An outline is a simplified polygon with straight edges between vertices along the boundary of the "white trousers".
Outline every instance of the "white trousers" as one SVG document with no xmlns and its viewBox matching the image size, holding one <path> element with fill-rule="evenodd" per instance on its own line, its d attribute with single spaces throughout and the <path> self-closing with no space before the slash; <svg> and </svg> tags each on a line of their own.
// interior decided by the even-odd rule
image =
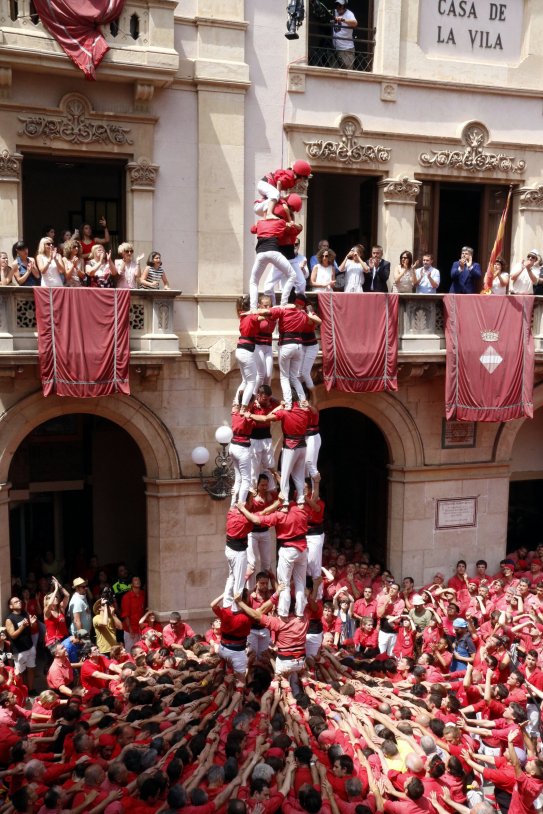
<svg viewBox="0 0 543 814">
<path fill-rule="evenodd" d="M 273 349 L 272 345 L 255 345 L 256 381 L 255 392 L 263 384 L 270 384 L 273 373 Z"/>
<path fill-rule="evenodd" d="M 290 590 L 291 577 L 294 583 L 296 605 L 295 612 L 297 616 L 303 616 L 306 602 L 305 591 L 307 564 L 307 550 L 302 551 L 292 546 L 282 546 L 279 551 L 277 574 L 277 581 L 287 586 L 279 595 L 278 612 L 279 616 L 288 616 L 289 612 L 291 595 Z"/>
<path fill-rule="evenodd" d="M 268 182 L 263 180 L 260 180 L 257 185 L 257 193 L 262 196 L 264 200 L 255 202 L 254 207 L 254 212 L 259 215 L 265 215 L 267 212 L 269 200 L 279 201 L 280 195 L 278 189 Z"/>
<path fill-rule="evenodd" d="M 275 670 L 276 675 L 287 675 L 300 672 L 306 668 L 305 657 L 298 659 L 276 659 Z"/>
<path fill-rule="evenodd" d="M 319 474 L 318 469 L 318 458 L 321 445 L 322 442 L 320 433 L 313 435 L 308 435 L 306 438 L 306 447 L 305 470 L 306 477 L 311 477 L 312 479 Z"/>
<path fill-rule="evenodd" d="M 270 631 L 265 628 L 261 630 L 257 629 L 252 629 L 248 637 L 248 646 L 254 653 L 258 657 L 267 651 L 270 647 L 271 639 Z"/>
<path fill-rule="evenodd" d="M 301 381 L 305 384 L 308 389 L 312 390 L 315 386 L 311 376 L 311 371 L 319 350 L 318 344 L 303 346 L 302 357 L 302 361 L 300 375 Z"/>
<path fill-rule="evenodd" d="M 323 637 L 323 633 L 308 633 L 306 636 L 306 656 L 311 657 L 316 657 L 321 649 Z"/>
<path fill-rule="evenodd" d="M 280 382 L 283 400 L 287 406 L 292 406 L 292 389 L 293 387 L 298 397 L 299 401 L 305 400 L 305 394 L 300 379 L 300 374 L 302 358 L 302 345 L 294 343 L 289 343 L 279 346 L 279 360 Z"/>
<path fill-rule="evenodd" d="M 225 548 L 225 554 L 228 566 L 228 574 L 224 590 L 223 607 L 231 607 L 237 611 L 237 607 L 234 602 L 234 596 L 238 593 L 242 591 L 245 586 L 245 576 L 247 568 L 247 550 L 239 551 L 235 551 L 227 545 Z"/>
<path fill-rule="evenodd" d="M 251 309 L 256 309 L 258 301 L 258 286 L 260 279 L 266 268 L 270 263 L 278 269 L 285 280 L 285 285 L 282 292 L 281 301 L 281 305 L 286 305 L 288 302 L 288 298 L 293 287 L 296 275 L 294 270 L 288 261 L 281 252 L 274 250 L 257 253 L 251 272 L 249 287 Z"/>
<path fill-rule="evenodd" d="M 248 564 L 253 567 L 255 574 L 261 571 L 270 571 L 272 567 L 273 549 L 273 542 L 270 530 L 263 532 L 258 532 L 254 531 L 249 533 L 247 554 Z"/>
<path fill-rule="evenodd" d="M 243 446 L 239 444 L 231 443 L 229 446 L 229 453 L 233 461 L 235 477 L 234 484 L 232 488 L 232 497 L 231 504 L 232 506 L 239 501 L 245 504 L 251 485 L 251 464 L 252 460 L 251 447 Z"/>
<path fill-rule="evenodd" d="M 394 646 L 396 642 L 397 637 L 397 633 L 388 633 L 383 631 L 379 631 L 378 636 L 378 645 L 380 653 L 385 653 L 389 656 L 391 656 L 393 651 Z"/>
<path fill-rule="evenodd" d="M 246 672 L 248 659 L 246 650 L 238 651 L 231 650 L 223 645 L 219 645 L 218 655 L 228 663 L 236 673 L 244 674 Z"/>
<path fill-rule="evenodd" d="M 258 481 L 258 477 L 262 474 L 267 474 L 269 478 L 269 489 L 271 492 L 274 482 L 270 471 L 275 469 L 275 461 L 273 455 L 272 438 L 265 438 L 263 439 L 253 439 L 251 442 L 251 480 L 254 487 L 256 487 Z"/>
<path fill-rule="evenodd" d="M 256 351 L 251 351 L 240 348 L 236 348 L 235 355 L 239 365 L 242 380 L 236 392 L 234 401 L 238 404 L 239 393 L 243 390 L 242 403 L 243 407 L 248 405 L 255 391 L 257 382 L 257 368 Z"/>
<path fill-rule="evenodd" d="M 280 486 L 282 494 L 285 496 L 285 502 L 288 502 L 290 476 L 292 476 L 297 493 L 296 501 L 301 504 L 303 500 L 305 481 L 305 458 L 306 450 L 305 446 L 294 449 L 283 447 L 281 461 L 281 475 Z"/>
<path fill-rule="evenodd" d="M 306 538 L 307 540 L 308 550 L 307 574 L 316 579 L 321 576 L 322 566 L 322 556 L 324 541 L 324 534 L 320 534 L 314 535 L 308 534 Z M 322 599 L 323 591 L 322 583 L 318 587 L 317 599 Z"/>
<path fill-rule="evenodd" d="M 273 267 L 269 272 L 264 283 L 263 292 L 267 295 L 273 297 L 277 283 L 281 282 L 281 302 L 283 305 L 284 290 L 285 284 L 291 283 L 290 284 L 287 296 L 287 300 L 293 285 L 297 294 L 300 293 L 298 277 L 296 269 L 287 261 L 293 273 L 286 279 L 283 271 L 277 267 Z"/>
</svg>

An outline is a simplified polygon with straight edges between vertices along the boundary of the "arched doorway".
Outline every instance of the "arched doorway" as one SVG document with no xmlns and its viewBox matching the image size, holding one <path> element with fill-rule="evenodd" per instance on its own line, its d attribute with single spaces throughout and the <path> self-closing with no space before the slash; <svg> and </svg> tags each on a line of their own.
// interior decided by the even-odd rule
<svg viewBox="0 0 543 814">
<path fill-rule="evenodd" d="M 386 441 L 379 427 L 363 413 L 347 407 L 331 407 L 320 411 L 320 422 L 322 445 L 319 460 L 319 467 L 322 477 L 322 495 L 327 505 L 328 519 L 331 526 L 337 525 L 356 540 L 360 540 L 371 557 L 385 564 L 387 559 L 388 495 L 388 474 L 389 454 Z"/>
<path fill-rule="evenodd" d="M 145 464 L 138 446 L 128 433 L 117 424 L 100 416 L 82 413 L 64 413 L 38 425 L 25 436 L 13 456 L 9 470 L 10 494 L 10 547 L 12 575 L 25 580 L 29 572 L 39 572 L 46 551 L 53 551 L 56 561 L 64 563 L 63 575 L 71 576 L 87 565 L 91 555 L 95 553 L 99 564 L 113 577 L 118 561 L 126 562 L 131 572 L 145 576 L 146 535 Z"/>
<path fill-rule="evenodd" d="M 543 518 L 543 447 L 541 443 L 543 436 L 543 409 L 539 409 L 534 414 L 533 420 L 523 422 L 514 440 L 511 457 L 511 474 L 510 478 L 507 551 L 513 551 L 521 545 L 527 545 L 532 549 L 543 540 L 542 522 Z"/>
</svg>

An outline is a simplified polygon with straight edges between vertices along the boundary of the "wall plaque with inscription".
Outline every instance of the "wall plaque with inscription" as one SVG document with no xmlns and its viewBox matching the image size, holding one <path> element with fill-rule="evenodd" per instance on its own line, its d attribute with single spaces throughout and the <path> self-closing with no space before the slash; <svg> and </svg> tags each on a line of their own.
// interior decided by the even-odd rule
<svg viewBox="0 0 543 814">
<path fill-rule="evenodd" d="M 436 509 L 435 526 L 436 530 L 445 529 L 476 527 L 477 523 L 477 497 L 469 497 L 465 498 L 438 499 L 436 502 Z"/>
<path fill-rule="evenodd" d="M 448 421 L 443 417 L 442 424 L 442 439 L 441 443 L 442 449 L 457 448 L 466 448 L 475 447 L 476 443 L 476 422 Z"/>
</svg>

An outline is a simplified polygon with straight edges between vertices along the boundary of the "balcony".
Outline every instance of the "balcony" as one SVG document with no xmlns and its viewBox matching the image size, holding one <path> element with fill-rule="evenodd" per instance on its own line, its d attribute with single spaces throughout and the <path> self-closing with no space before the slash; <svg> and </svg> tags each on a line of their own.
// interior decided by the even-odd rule
<svg viewBox="0 0 543 814">
<path fill-rule="evenodd" d="M 135 290 L 131 295 L 130 314 L 130 342 L 131 362 L 143 361 L 148 357 L 157 361 L 161 357 L 176 357 L 180 356 L 178 335 L 173 331 L 173 313 L 175 297 L 182 292 L 170 290 L 150 291 Z M 4 361 L 35 361 L 38 356 L 36 317 L 33 292 L 31 287 L 0 287 L 0 358 Z"/>
<path fill-rule="evenodd" d="M 307 65 L 312 66 L 336 69 L 341 67 L 338 61 L 333 43 L 330 23 L 323 23 L 311 22 L 309 27 L 308 42 L 308 52 Z M 373 61 L 375 45 L 375 28 L 355 28 L 354 33 L 354 43 L 355 51 L 354 62 L 350 70 L 362 72 L 371 72 L 373 68 Z"/>
<path fill-rule="evenodd" d="M 102 32 L 110 48 L 98 69 L 101 76 L 110 80 L 149 82 L 159 87 L 171 83 L 178 68 L 179 58 L 174 46 L 174 11 L 177 5 L 176 0 L 127 0 L 119 20 L 102 27 Z M 13 69 L 60 73 L 77 70 L 64 52 L 43 26 L 30 0 L 0 0 L 0 61 L 4 60 Z"/>
</svg>

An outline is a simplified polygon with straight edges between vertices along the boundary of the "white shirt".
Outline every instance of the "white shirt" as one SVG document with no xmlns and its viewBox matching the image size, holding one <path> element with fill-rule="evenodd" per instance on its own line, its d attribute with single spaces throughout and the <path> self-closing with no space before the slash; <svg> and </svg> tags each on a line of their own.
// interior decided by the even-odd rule
<svg viewBox="0 0 543 814">
<path fill-rule="evenodd" d="M 348 259 L 345 265 L 345 280 L 344 293 L 360 293 L 363 291 L 362 287 L 364 280 L 364 269 L 363 265 L 352 260 Z"/>
<path fill-rule="evenodd" d="M 519 294 L 533 294 L 533 285 L 534 285 L 526 268 L 522 267 L 522 263 L 518 263 L 511 271 L 509 289 L 510 293 Z M 512 280 L 512 274 L 519 270 L 521 268 L 523 269 L 517 278 Z M 537 267 L 532 267 L 532 271 L 537 275 L 538 271 Z"/>
<path fill-rule="evenodd" d="M 427 270 L 421 267 L 415 271 L 417 282 L 415 293 L 420 294 L 428 294 L 438 290 L 432 286 L 430 280 L 431 278 L 439 287 L 440 279 L 440 274 L 439 270 L 431 266 Z"/>
<path fill-rule="evenodd" d="M 55 260 L 53 259 L 45 271 L 41 276 L 41 287 L 62 287 L 64 283 Z"/>
<path fill-rule="evenodd" d="M 333 33 L 332 35 L 333 45 L 336 50 L 350 50 L 354 49 L 353 34 L 354 29 L 347 26 L 343 23 L 332 23 Z M 356 21 L 355 14 L 346 9 L 338 15 L 342 17 L 344 21 Z M 335 30 L 337 26 L 340 26 L 339 31 Z"/>
</svg>

